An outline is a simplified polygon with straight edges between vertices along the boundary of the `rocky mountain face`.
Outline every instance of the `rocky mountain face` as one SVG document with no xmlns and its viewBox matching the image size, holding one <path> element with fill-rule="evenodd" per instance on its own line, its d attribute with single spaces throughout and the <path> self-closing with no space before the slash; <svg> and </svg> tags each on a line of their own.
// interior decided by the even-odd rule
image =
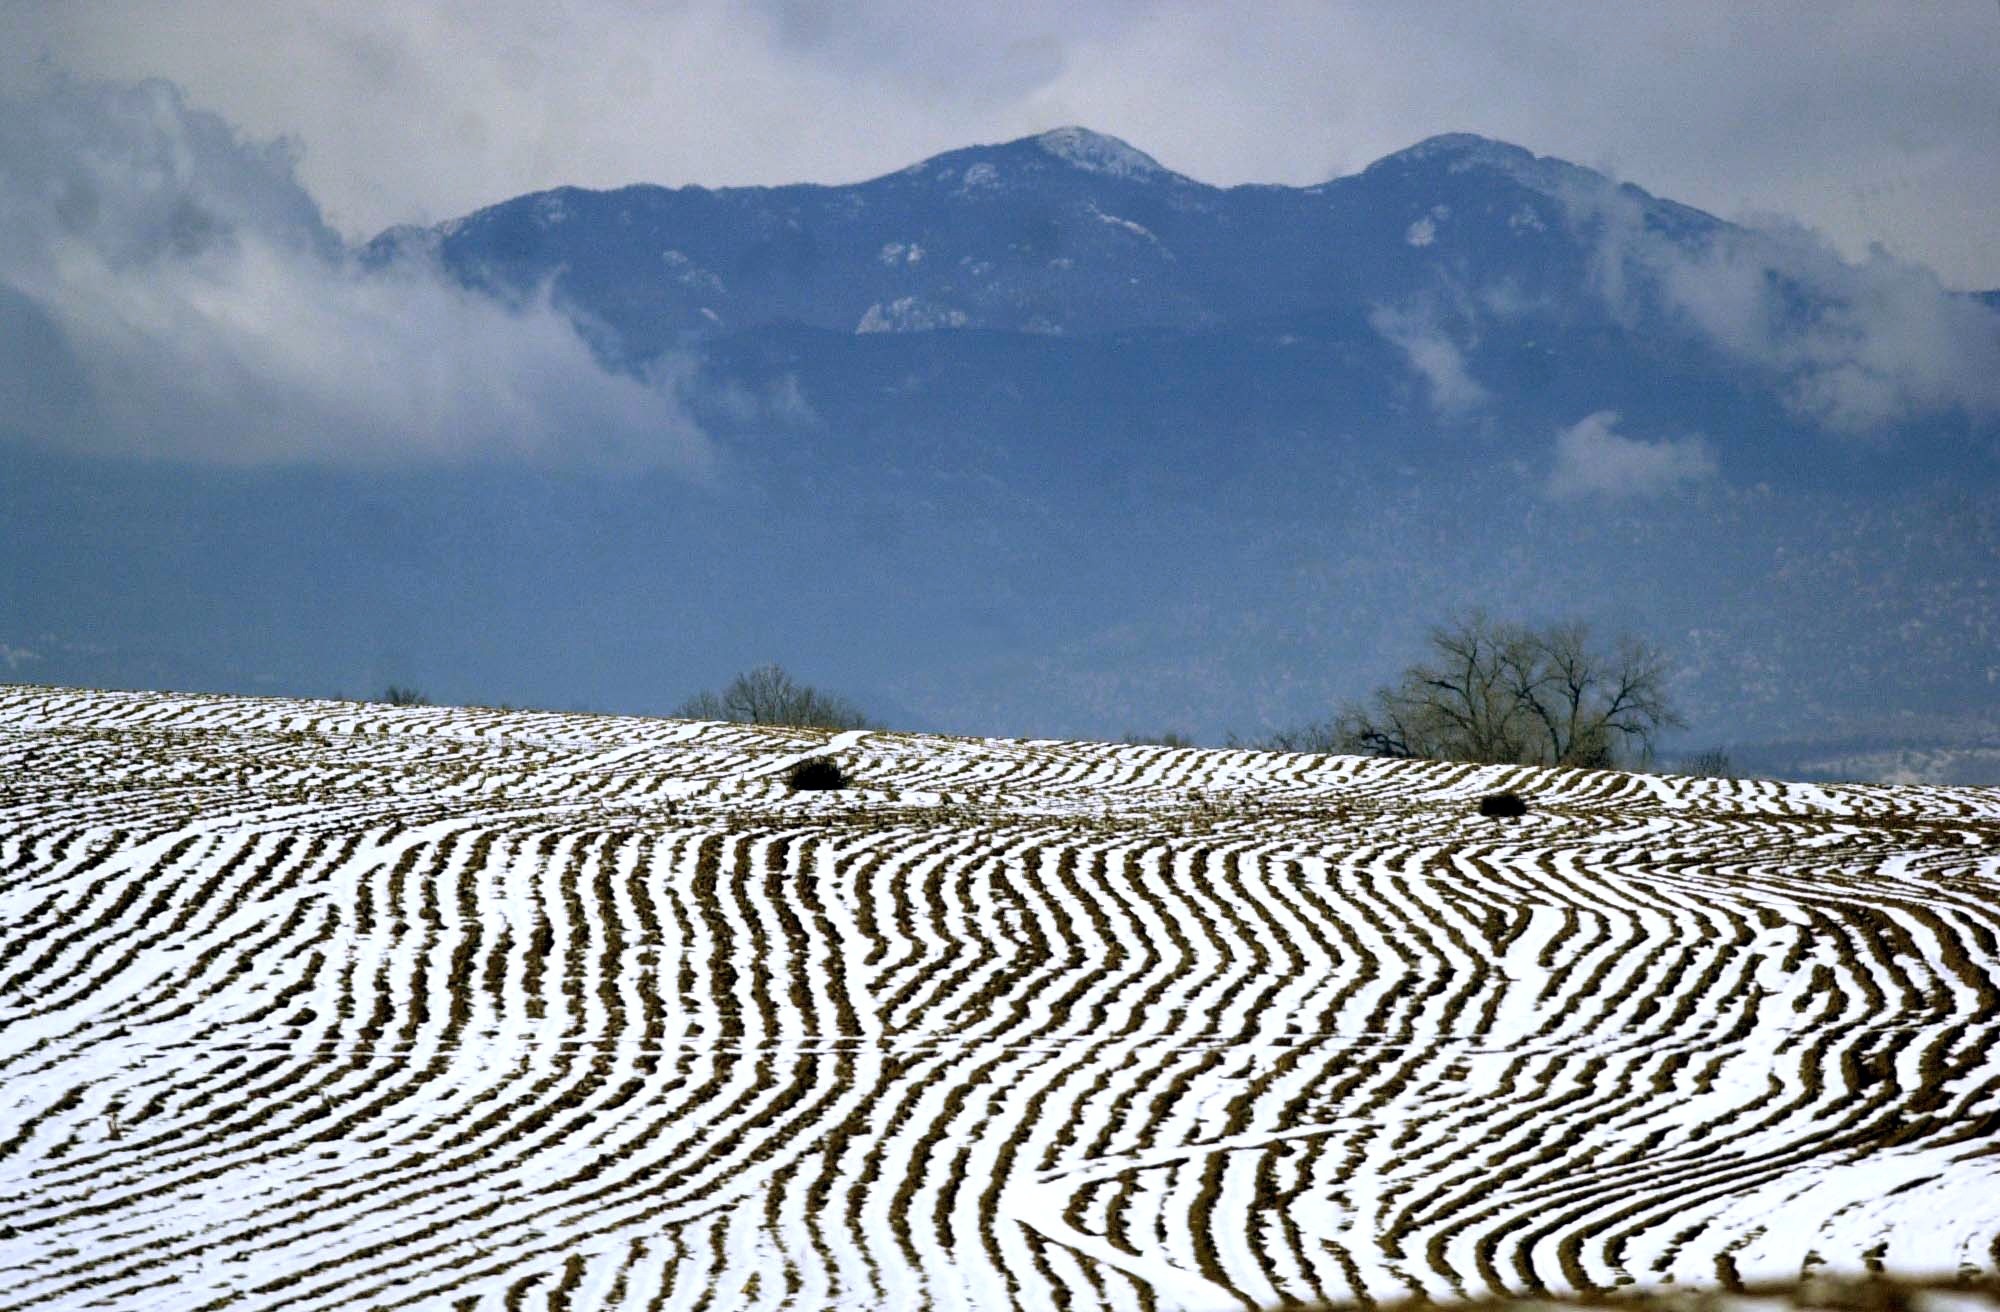
<svg viewBox="0 0 2000 1312">
<path fill-rule="evenodd" d="M 859 333 L 957 328 L 1067 335 L 1141 329 L 1203 330 L 1403 296 L 1459 275 L 1512 281 L 1516 296 L 1573 296 L 1589 272 L 1569 229 L 1576 211 L 1622 201 L 1656 229 L 1692 243 L 1723 228 L 1715 219 L 1515 147 L 1467 135 L 1438 137 L 1380 161 L 1361 174 L 1310 187 L 1211 187 L 1171 171 L 1127 144 L 1076 127 L 1013 142 L 954 151 L 862 184 L 720 189 L 636 186 L 600 193 L 567 188 L 517 198 L 433 230 L 394 229 L 375 243 L 376 257 L 429 248 L 469 282 L 519 295 L 551 279 L 557 292 L 616 332 L 621 349 L 638 356 L 681 341 L 782 323 Z"/>
</svg>

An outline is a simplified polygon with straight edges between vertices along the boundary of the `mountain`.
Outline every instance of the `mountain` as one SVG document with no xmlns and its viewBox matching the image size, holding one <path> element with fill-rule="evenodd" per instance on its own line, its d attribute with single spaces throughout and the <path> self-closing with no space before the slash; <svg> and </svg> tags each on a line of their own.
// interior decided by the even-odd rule
<svg viewBox="0 0 2000 1312">
<path fill-rule="evenodd" d="M 638 357 L 682 340 L 782 323 L 857 332 L 966 328 L 1070 335 L 1146 328 L 1209 329 L 1403 296 L 1471 269 L 1518 279 L 1517 294 L 1570 299 L 1588 272 L 1565 229 L 1567 209 L 1612 195 L 1636 205 L 1646 224 L 1693 243 L 1723 227 L 1717 220 L 1521 149 L 1466 134 L 1438 137 L 1379 161 L 1361 174 L 1312 187 L 1211 187 L 1175 173 L 1118 139 L 1071 127 L 1008 143 L 953 151 L 858 185 L 724 188 L 634 186 L 598 193 L 568 187 L 520 197 L 429 231 L 395 229 L 373 244 L 376 258 L 430 248 L 467 281 L 518 295 L 546 281 L 615 332 L 622 349 Z"/>
<path fill-rule="evenodd" d="M 1252 373 L 1286 373 L 1315 347 L 1331 348 L 1306 367 L 1347 373 L 1343 393 L 1378 393 L 1392 380 L 1433 434 L 1481 419 L 1551 432 L 1605 408 L 1677 436 L 1699 432 L 1729 446 L 1736 474 L 1875 486 L 1886 464 L 1825 432 L 1882 436 L 1928 448 L 1918 468 L 1888 461 L 1889 477 L 2000 468 L 1990 361 L 2000 357 L 2000 322 L 1978 298 L 1926 297 L 1919 271 L 1858 271 L 1796 235 L 1754 232 L 1565 162 L 1466 133 L 1435 137 L 1319 186 L 1207 186 L 1172 171 L 1118 139 L 1068 128 L 1003 144 L 948 152 L 889 175 L 849 186 L 563 189 L 523 196 L 429 230 L 394 229 L 370 245 L 371 260 L 434 259 L 462 283 L 513 301 L 545 293 L 577 316 L 605 357 L 635 371 L 677 351 L 712 360 L 714 345 L 802 327 L 845 336 L 941 331 L 1069 338 L 1143 335 L 1171 354 L 1193 339 Z M 964 336 L 908 348 L 913 359 L 1008 350 Z M 1348 402 L 1346 420 L 1379 427 L 1383 407 Z M 1926 333 L 1960 343 L 1945 359 L 1923 360 Z M 1985 408 L 1973 415 L 1960 402 L 1971 387 Z M 828 341 L 807 354 L 848 350 Z"/>
<path fill-rule="evenodd" d="M 439 272 L 476 297 L 558 307 L 607 366 L 673 392 L 715 455 L 705 479 L 547 463 L 403 472 L 146 470 L 0 451 L 0 507 L 14 531 L 5 611 L 34 678 L 343 693 L 414 681 L 439 698 L 658 711 L 744 667 L 774 658 L 909 728 L 1083 736 L 1177 728 L 1213 741 L 1322 716 L 1416 656 L 1425 627 L 1468 605 L 1529 618 L 1573 614 L 1652 637 L 1678 657 L 1689 750 L 1720 742 L 1760 769 L 1803 770 L 1891 753 L 1957 779 L 1986 778 L 2000 753 L 2000 312 L 1886 256 L 1851 264 L 1803 232 L 1744 228 L 1579 166 L 1465 133 L 1433 138 L 1318 186 L 1208 186 L 1111 137 L 1072 128 L 944 154 L 855 185 L 542 191 L 430 228 L 386 231 L 360 254 L 372 269 Z"/>
</svg>

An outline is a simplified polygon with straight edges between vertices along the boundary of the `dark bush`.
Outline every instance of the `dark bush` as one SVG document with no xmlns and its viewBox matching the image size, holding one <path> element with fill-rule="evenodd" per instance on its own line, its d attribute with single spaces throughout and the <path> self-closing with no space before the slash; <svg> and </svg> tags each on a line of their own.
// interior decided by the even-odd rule
<svg viewBox="0 0 2000 1312">
<path fill-rule="evenodd" d="M 1504 818 L 1514 818 L 1524 816 L 1528 809 L 1527 803 L 1518 795 L 1509 790 L 1484 796 L 1480 800 L 1478 809 L 1480 815 L 1487 817 Z"/>
<path fill-rule="evenodd" d="M 797 762 L 787 771 L 786 780 L 791 789 L 799 791 L 826 791 L 843 789 L 851 782 L 838 761 L 828 757 L 814 757 Z"/>
</svg>

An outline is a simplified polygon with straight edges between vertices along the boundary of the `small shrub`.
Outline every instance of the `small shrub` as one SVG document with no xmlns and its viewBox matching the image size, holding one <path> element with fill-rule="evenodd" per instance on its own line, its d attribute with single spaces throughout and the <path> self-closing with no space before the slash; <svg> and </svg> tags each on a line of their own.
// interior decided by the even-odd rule
<svg viewBox="0 0 2000 1312">
<path fill-rule="evenodd" d="M 415 688 L 392 684 L 387 689 L 383 700 L 393 706 L 425 706 L 430 704 L 428 698 L 420 691 Z"/>
<path fill-rule="evenodd" d="M 812 757 L 796 763 L 787 772 L 786 781 L 794 791 L 827 791 L 843 789 L 851 782 L 838 761 L 828 757 Z"/>
<path fill-rule="evenodd" d="M 1715 747 L 1687 759 L 1682 765 L 1681 773 L 1691 776 L 1721 779 L 1731 779 L 1735 777 L 1731 759 L 1726 749 Z"/>
<path fill-rule="evenodd" d="M 1483 796 L 1480 800 L 1478 810 L 1481 816 L 1497 818 L 1516 818 L 1526 815 L 1528 807 L 1524 799 L 1509 790 Z"/>
<path fill-rule="evenodd" d="M 1329 754 L 1344 750 L 1335 722 L 1328 721 L 1301 725 L 1274 731 L 1260 738 L 1243 738 L 1232 731 L 1226 738 L 1227 747 L 1301 754 Z"/>
<path fill-rule="evenodd" d="M 1195 744 L 1190 736 L 1176 731 L 1166 731 L 1158 734 L 1144 734 L 1133 732 L 1127 732 L 1121 737 L 1121 742 L 1126 745 L 1151 745 L 1179 749 L 1192 748 Z"/>
</svg>

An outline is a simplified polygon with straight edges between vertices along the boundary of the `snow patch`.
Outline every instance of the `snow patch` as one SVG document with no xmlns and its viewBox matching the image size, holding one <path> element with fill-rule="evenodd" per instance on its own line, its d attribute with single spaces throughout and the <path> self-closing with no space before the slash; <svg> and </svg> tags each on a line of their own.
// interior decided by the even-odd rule
<svg viewBox="0 0 2000 1312">
<path fill-rule="evenodd" d="M 678 249 L 669 249 L 662 252 L 661 261 L 672 273 L 677 283 L 692 290 L 721 294 L 727 291 L 718 275 L 704 268 Z"/>
<path fill-rule="evenodd" d="M 955 308 L 928 305 L 915 297 L 901 297 L 886 304 L 876 303 L 871 305 L 858 322 L 854 331 L 858 334 L 882 332 L 914 332 L 963 327 L 970 321 L 964 312 Z"/>
<path fill-rule="evenodd" d="M 1436 204 L 1410 225 L 1405 234 L 1405 241 L 1413 247 L 1426 247 L 1434 242 L 1439 224 L 1449 218 L 1451 211 L 1448 205 Z"/>
<path fill-rule="evenodd" d="M 1508 227 L 1517 234 L 1531 231 L 1536 232 L 1546 231 L 1547 223 L 1532 205 L 1524 203 L 1507 219 Z"/>
<path fill-rule="evenodd" d="M 1552 195 L 1578 185 L 1600 189 L 1612 185 L 1600 175 L 1553 157 L 1539 156 L 1521 147 L 1467 133 L 1454 133 L 1433 137 L 1373 163 L 1364 172 L 1386 167 L 1441 163 L 1448 173 L 1457 174 L 1481 168 L 1497 171 L 1522 185 Z"/>
<path fill-rule="evenodd" d="M 536 198 L 533 208 L 533 214 L 536 222 L 543 227 L 551 227 L 566 221 L 571 215 L 563 196 L 558 193 L 549 193 Z"/>
<path fill-rule="evenodd" d="M 1090 213 L 1101 222 L 1141 237 L 1157 245 L 1159 240 L 1152 231 L 1139 223 L 1114 215 L 1103 212 L 1094 205 L 1090 206 Z"/>
<path fill-rule="evenodd" d="M 1167 171 L 1149 156 L 1117 138 L 1095 133 L 1077 126 L 1066 126 L 1035 137 L 1035 144 L 1048 154 L 1086 172 L 1131 179 L 1144 179 L 1165 175 Z"/>
</svg>

